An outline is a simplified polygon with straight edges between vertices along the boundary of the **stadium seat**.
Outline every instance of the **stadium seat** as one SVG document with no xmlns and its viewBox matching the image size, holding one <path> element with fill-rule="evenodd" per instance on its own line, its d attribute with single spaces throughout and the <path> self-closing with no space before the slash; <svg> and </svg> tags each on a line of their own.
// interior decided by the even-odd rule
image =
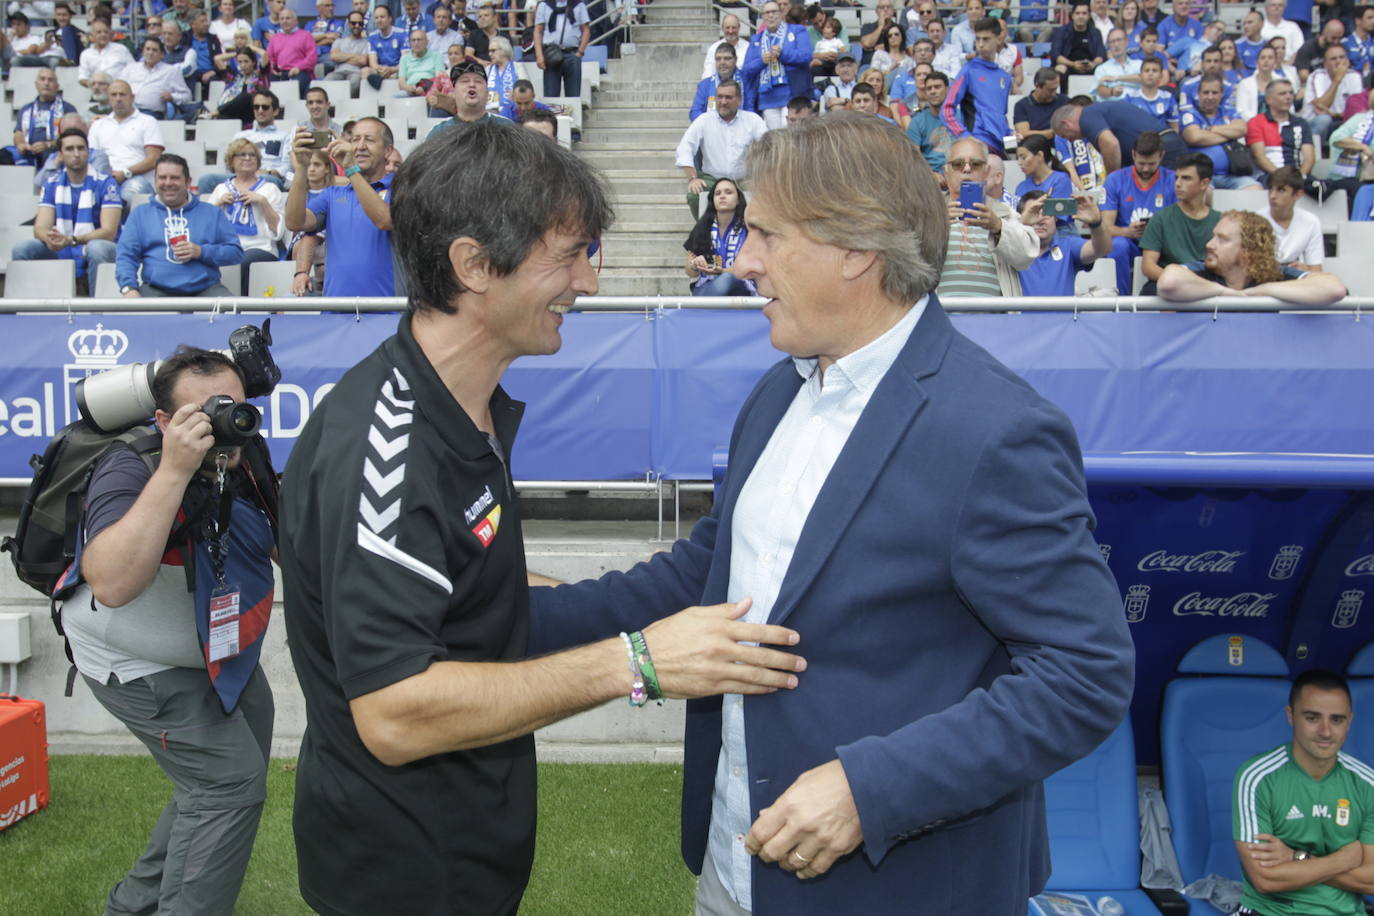
<svg viewBox="0 0 1374 916">
<path fill-rule="evenodd" d="M 1044 784 L 1046 808 L 1053 870 L 1045 890 L 1084 896 L 1094 902 L 1107 895 L 1121 903 L 1127 916 L 1158 916 L 1160 911 L 1140 886 L 1139 822 L 1134 744 L 1129 716 L 1103 743 L 1088 756 L 1047 778 Z"/>
<path fill-rule="evenodd" d="M 1310 211 L 1320 219 L 1323 234 L 1335 234 L 1340 223 L 1348 221 L 1349 205 L 1347 192 L 1343 189 L 1339 189 L 1326 196 L 1325 200 L 1319 202 L 1306 194 L 1297 200 L 1296 207 Z"/>
<path fill-rule="evenodd" d="M 342 95 L 337 98 L 332 98 L 335 112 L 335 119 L 341 124 L 364 117 L 375 117 L 378 112 L 377 100 L 373 98 L 363 99 L 364 98 L 354 99 Z M 347 83 L 336 82 L 334 86 L 347 86 Z"/>
<path fill-rule="evenodd" d="M 11 82 L 13 89 L 13 96 L 12 105 L 16 111 L 33 101 L 37 96 L 37 88 L 34 81 L 35 77 L 28 74 L 32 73 L 36 74 L 36 68 L 14 68 L 19 72 L 17 81 L 12 75 Z"/>
<path fill-rule="evenodd" d="M 229 289 L 232 295 L 239 296 L 241 290 L 242 264 L 233 264 L 220 266 L 220 282 Z"/>
<path fill-rule="evenodd" d="M 1237 769 L 1247 759 L 1287 741 L 1292 735 L 1284 714 L 1290 686 L 1286 661 L 1273 648 L 1251 637 L 1221 634 L 1200 641 L 1184 657 L 1176 669 L 1183 675 L 1166 685 L 1161 716 L 1161 757 L 1164 794 L 1173 828 L 1174 846 L 1185 885 L 1213 873 L 1240 881 L 1241 869 L 1232 838 L 1232 784 Z M 1209 904 L 1189 898 L 1191 915 L 1220 913 Z"/>
<path fill-rule="evenodd" d="M 1004 183 L 1004 189 L 1014 193 L 1019 186 L 1025 179 L 1024 173 L 1018 161 L 1014 158 L 1005 160 L 1004 165 L 1005 174 Z"/>
<path fill-rule="evenodd" d="M 201 120 L 195 123 L 196 140 L 217 164 L 224 165 L 222 158 L 224 151 L 236 133 L 242 129 L 237 120 Z"/>
<path fill-rule="evenodd" d="M 584 56 L 584 61 L 592 61 L 598 64 L 600 72 L 604 73 L 608 71 L 609 49 L 604 45 L 591 45 L 586 48 Z M 857 22 L 854 27 L 857 28 Z"/>
<path fill-rule="evenodd" d="M 1344 221 L 1338 225 L 1336 232 L 1337 237 L 1336 254 L 1341 258 L 1364 255 L 1367 263 L 1369 254 L 1374 251 L 1374 222 L 1358 222 Z"/>
<path fill-rule="evenodd" d="M 1115 290 L 1116 282 L 1116 262 L 1108 257 L 1101 257 L 1092 264 L 1089 270 L 1078 272 L 1075 277 L 1075 295 L 1085 295 L 1094 287 L 1098 288 Z"/>
<path fill-rule="evenodd" d="M 1358 651 L 1347 666 L 1346 673 L 1352 697 L 1353 716 L 1351 728 L 1343 750 L 1367 764 L 1374 760 L 1374 641 Z"/>
<path fill-rule="evenodd" d="M 114 264 L 95 265 L 92 278 L 87 278 L 90 282 L 90 293 L 93 298 L 106 298 L 111 299 L 121 297 Z"/>
<path fill-rule="evenodd" d="M 1262 189 L 1253 188 L 1237 190 L 1215 189 L 1213 193 L 1213 208 L 1222 212 L 1233 210 L 1249 211 L 1258 213 L 1267 210 L 1268 206 L 1267 192 Z"/>
<path fill-rule="evenodd" d="M 13 247 L 16 243 L 33 238 L 32 227 L 24 227 L 13 226 L 9 227 L 0 227 L 0 272 L 4 271 L 9 265 Z"/>
<path fill-rule="evenodd" d="M 1370 260 L 1368 256 L 1351 255 L 1325 258 L 1322 265 L 1324 271 L 1332 273 L 1343 281 L 1351 296 L 1374 296 L 1374 271 L 1369 270 Z M 1374 224 L 1356 224 L 1355 225 L 1374 225 Z"/>
<path fill-rule="evenodd" d="M 26 194 L 33 196 L 35 192 L 34 185 L 35 170 L 33 166 L 25 165 L 16 165 L 12 166 L 0 166 L 0 194 Z"/>
<path fill-rule="evenodd" d="M 1141 290 L 1147 281 L 1142 268 L 1142 257 L 1136 257 L 1133 259 L 1132 272 L 1132 288 L 1131 295 L 1138 296 Z"/>
<path fill-rule="evenodd" d="M 19 193 L 0 193 L 0 225 L 7 226 L 18 226 L 27 221 L 32 220 L 35 216 L 39 199 L 33 195 L 32 188 Z M 32 176 L 32 167 L 23 167 L 30 171 L 30 179 Z"/>
<path fill-rule="evenodd" d="M 249 265 L 249 273 L 248 296 L 259 297 L 264 295 L 268 289 L 272 288 L 274 297 L 290 297 L 295 267 L 293 261 L 278 261 L 274 262 L 255 262 Z"/>
<path fill-rule="evenodd" d="M 1068 77 L 1066 94 L 1071 98 L 1077 95 L 1092 95 L 1095 91 L 1098 80 L 1093 74 L 1073 74 Z"/>
<path fill-rule="evenodd" d="M 420 97 L 386 99 L 385 106 L 385 115 L 389 124 L 395 121 L 425 121 L 428 116 L 428 104 L 424 98 Z M 397 129 L 393 127 L 393 133 Z"/>
<path fill-rule="evenodd" d="M 73 298 L 75 293 L 75 262 L 67 259 L 38 261 L 12 261 L 7 267 L 4 299 L 34 299 Z"/>
</svg>

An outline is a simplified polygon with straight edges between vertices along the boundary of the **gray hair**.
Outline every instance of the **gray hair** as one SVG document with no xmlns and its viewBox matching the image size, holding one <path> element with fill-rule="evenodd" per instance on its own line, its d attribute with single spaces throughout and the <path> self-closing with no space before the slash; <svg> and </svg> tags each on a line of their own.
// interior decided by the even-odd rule
<svg viewBox="0 0 1374 916">
<path fill-rule="evenodd" d="M 397 251 L 406 276 L 410 310 L 455 313 L 457 297 L 464 292 L 450 263 L 449 250 L 455 239 L 470 237 L 483 247 L 488 265 L 497 276 L 509 276 L 525 261 L 533 247 L 551 230 L 565 230 L 597 239 L 614 219 L 608 192 L 601 176 L 570 151 L 508 121 L 461 122 L 426 141 L 405 161 L 395 176 L 391 204 Z"/>
<path fill-rule="evenodd" d="M 1271 80 L 1266 87 L 1265 92 L 1265 96 L 1267 99 L 1274 90 L 1281 85 L 1294 89 L 1293 83 L 1287 79 L 1279 78 Z"/>
<path fill-rule="evenodd" d="M 795 226 L 810 240 L 851 250 L 878 252 L 882 260 L 881 284 L 885 296 L 912 303 L 937 286 L 947 247 L 946 206 L 934 175 L 917 148 L 899 128 L 863 113 L 838 111 L 819 119 L 802 120 L 783 130 L 770 131 L 750 146 L 745 156 L 755 195 L 765 195 L 780 217 Z M 839 180 L 816 184 L 815 175 L 841 176 Z"/>
</svg>

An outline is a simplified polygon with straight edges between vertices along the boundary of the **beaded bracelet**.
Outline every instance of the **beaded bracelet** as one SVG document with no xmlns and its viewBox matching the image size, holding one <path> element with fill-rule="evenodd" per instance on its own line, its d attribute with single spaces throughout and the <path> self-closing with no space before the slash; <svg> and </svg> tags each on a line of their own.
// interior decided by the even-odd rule
<svg viewBox="0 0 1374 916">
<path fill-rule="evenodd" d="M 636 631 L 630 634 L 630 639 L 637 656 L 637 660 L 646 687 L 648 699 L 657 701 L 661 704 L 663 696 L 645 638 L 642 632 Z"/>
<path fill-rule="evenodd" d="M 645 690 L 644 680 L 630 635 L 621 631 L 620 636 L 626 647 L 629 665 L 632 676 L 632 687 L 629 699 L 629 704 L 634 707 L 643 707 L 647 701 L 648 696 Z"/>
</svg>

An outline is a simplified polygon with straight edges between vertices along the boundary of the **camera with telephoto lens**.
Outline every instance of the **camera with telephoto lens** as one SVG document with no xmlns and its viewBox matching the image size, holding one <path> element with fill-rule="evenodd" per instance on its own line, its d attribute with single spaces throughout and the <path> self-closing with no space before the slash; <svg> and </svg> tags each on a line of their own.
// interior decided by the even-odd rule
<svg viewBox="0 0 1374 916">
<path fill-rule="evenodd" d="M 155 376 L 162 361 L 147 363 L 133 363 L 82 379 L 75 386 L 74 395 L 81 418 L 95 431 L 105 433 L 117 432 L 147 420 L 156 410 L 152 389 Z M 230 334 L 228 349 L 218 351 L 233 361 L 242 375 L 247 399 L 271 394 L 281 377 L 281 372 L 271 356 L 270 318 L 259 328 L 246 324 Z M 261 413 L 254 407 L 224 398 L 256 415 L 251 431 L 229 433 L 230 429 L 243 430 L 243 414 L 222 408 L 225 435 L 235 437 L 227 444 L 238 445 L 255 435 L 261 423 Z M 215 427 L 217 445 L 224 445 L 214 413 L 210 416 Z M 211 412 L 207 401 L 206 412 Z"/>
<path fill-rule="evenodd" d="M 223 448 L 241 446 L 253 438 L 261 428 L 261 412 L 253 405 L 236 401 L 232 397 L 225 395 L 215 395 L 208 399 L 201 409 L 209 416 L 213 434 L 215 446 Z"/>
</svg>

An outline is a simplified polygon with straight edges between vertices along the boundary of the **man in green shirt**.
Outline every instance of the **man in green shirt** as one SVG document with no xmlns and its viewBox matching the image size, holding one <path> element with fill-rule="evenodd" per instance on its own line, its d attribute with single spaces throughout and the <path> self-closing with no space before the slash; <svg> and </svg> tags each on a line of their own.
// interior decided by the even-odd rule
<svg viewBox="0 0 1374 916">
<path fill-rule="evenodd" d="M 1350 692 L 1342 676 L 1316 668 L 1297 676 L 1291 689 L 1287 714 L 1293 729 L 1292 741 L 1248 760 L 1238 769 L 1233 786 L 1233 837 L 1243 869 L 1245 889 L 1239 913 L 1254 916 L 1362 916 L 1365 911 L 1360 895 L 1374 893 L 1374 769 L 1341 751 L 1352 719 Z"/>
<path fill-rule="evenodd" d="M 409 52 L 403 54 L 399 62 L 398 77 L 399 88 L 405 95 L 425 97 L 433 79 L 445 62 L 438 55 L 429 49 L 427 32 L 422 28 L 415 28 L 409 35 Z"/>
<path fill-rule="evenodd" d="M 1176 203 L 1160 210 L 1150 219 L 1140 242 L 1142 257 L 1141 268 L 1148 281 L 1141 289 L 1141 295 L 1156 295 L 1156 283 L 1166 266 L 1177 263 L 1184 264 L 1203 259 L 1206 246 L 1221 215 L 1207 203 L 1214 167 L 1211 159 L 1203 153 L 1190 153 L 1180 158 L 1175 171 L 1175 189 Z"/>
</svg>

